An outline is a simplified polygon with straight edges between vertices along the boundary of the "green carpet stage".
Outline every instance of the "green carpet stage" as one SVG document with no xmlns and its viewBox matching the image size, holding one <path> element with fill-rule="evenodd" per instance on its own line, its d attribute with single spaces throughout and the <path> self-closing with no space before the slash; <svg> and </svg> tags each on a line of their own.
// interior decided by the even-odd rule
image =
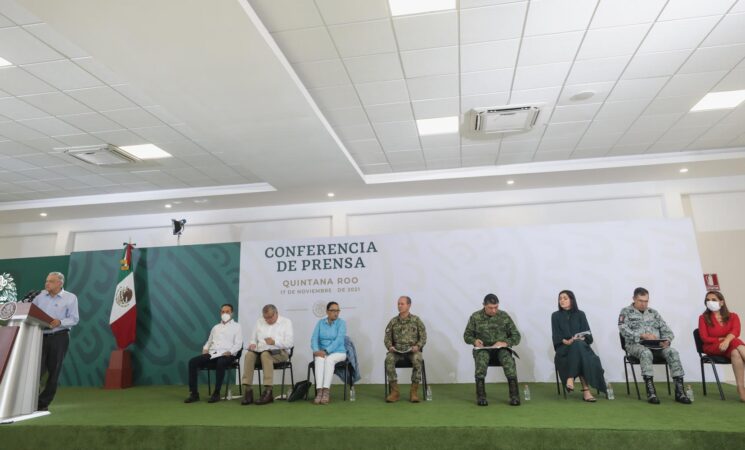
<svg viewBox="0 0 745 450">
<path fill-rule="evenodd" d="M 622 383 L 615 384 L 616 400 L 599 399 L 595 404 L 583 403 L 577 391 L 566 400 L 556 394 L 555 384 L 530 383 L 532 398 L 519 407 L 508 407 L 506 383 L 486 385 L 490 406 L 481 408 L 474 404 L 474 385 L 433 385 L 433 402 L 385 404 L 382 385 L 358 385 L 356 402 L 341 402 L 341 386 L 334 385 L 331 405 L 317 406 L 307 402 L 276 402 L 271 405 L 241 407 L 238 399 L 212 404 L 206 402 L 203 388 L 202 403 L 182 404 L 187 392 L 183 386 L 159 386 L 137 387 L 121 391 L 106 391 L 95 388 L 61 388 L 48 416 L 0 427 L 0 449 L 162 448 L 189 449 L 254 448 L 265 449 L 398 448 L 407 449 L 516 448 L 577 449 L 594 448 L 611 449 L 620 447 L 643 449 L 696 448 L 745 448 L 745 405 L 738 400 L 734 386 L 725 386 L 726 402 L 719 399 L 715 385 L 711 385 L 708 397 L 702 395 L 701 386 L 694 384 L 695 402 L 689 406 L 677 404 L 667 394 L 663 383 L 659 383 L 662 404 L 655 407 L 626 394 Z"/>
</svg>

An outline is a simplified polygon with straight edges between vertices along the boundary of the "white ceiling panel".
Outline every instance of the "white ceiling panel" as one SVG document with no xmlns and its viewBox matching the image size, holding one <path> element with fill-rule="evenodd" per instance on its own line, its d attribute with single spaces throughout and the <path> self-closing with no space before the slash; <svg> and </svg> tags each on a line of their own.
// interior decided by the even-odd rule
<svg viewBox="0 0 745 450">
<path fill-rule="evenodd" d="M 492 41 L 519 38 L 522 34 L 522 26 L 524 22 L 527 2 L 520 2 L 479 8 L 465 9 L 460 12 L 460 26 L 461 44 Z"/>
<path fill-rule="evenodd" d="M 112 88 L 107 86 L 66 91 L 67 94 L 84 104 L 95 110 L 100 111 L 120 109 L 131 108 L 136 106 L 134 103 Z"/>
<path fill-rule="evenodd" d="M 22 141 L 22 144 L 41 152 L 55 152 L 54 148 L 60 146 L 61 144 L 59 140 L 48 137 L 43 137 L 34 139 Z"/>
<path fill-rule="evenodd" d="M 35 149 L 27 146 L 19 142 L 7 140 L 3 140 L 5 141 L 0 141 L 0 156 L 15 156 L 28 155 L 38 153 Z M 5 180 L 5 177 L 0 176 L 0 179 Z M 2 163 L 0 161 L 0 167 L 2 167 Z"/>
<path fill-rule="evenodd" d="M 26 96 L 20 98 L 25 102 L 30 104 L 52 115 L 61 115 L 78 114 L 92 112 L 91 109 L 63 93 L 57 92 L 49 93 Z"/>
<path fill-rule="evenodd" d="M 386 81 L 390 80 L 403 79 L 403 73 L 400 60 L 397 53 L 382 53 L 384 54 L 371 55 L 345 59 L 344 63 L 348 71 L 349 76 L 354 83 L 362 83 L 378 81 Z"/>
<path fill-rule="evenodd" d="M 694 0 L 676 0 L 668 2 L 658 20 L 663 21 L 703 16 L 722 15 L 738 0 L 708 0 L 704 1 Z"/>
<path fill-rule="evenodd" d="M 533 158 L 533 162 L 564 160 L 570 158 L 570 157 L 574 149 L 561 149 L 559 150 L 540 150 L 536 152 Z"/>
<path fill-rule="evenodd" d="M 654 22 L 660 12 L 667 2 L 667 0 L 601 0 L 599 4 L 591 23 L 590 29 L 649 23 Z"/>
<path fill-rule="evenodd" d="M 47 113 L 17 98 L 11 97 L 8 97 L 0 99 L 0 115 L 4 116 L 10 119 L 16 120 L 20 120 L 45 117 L 49 115 Z"/>
<path fill-rule="evenodd" d="M 361 125 L 355 125 L 339 127 L 335 127 L 335 130 L 341 139 L 347 142 L 352 140 L 375 139 L 375 135 L 372 126 L 367 122 Z"/>
<path fill-rule="evenodd" d="M 688 73 L 703 72 L 723 70 L 729 70 L 745 58 L 745 43 L 735 45 L 712 47 L 700 48 L 695 51 L 681 68 L 679 73 L 683 74 Z"/>
<path fill-rule="evenodd" d="M 696 96 L 684 96 L 680 97 L 655 98 L 648 106 L 646 112 L 648 114 L 686 113 L 701 99 Z"/>
<path fill-rule="evenodd" d="M 85 71 L 75 64 L 68 60 L 47 62 L 27 65 L 22 67 L 42 80 L 58 89 L 63 90 L 77 89 L 101 86 L 102 82 Z"/>
<path fill-rule="evenodd" d="M 458 143 L 456 138 L 456 144 L 454 145 L 438 147 L 424 147 L 423 151 L 425 158 L 428 162 L 428 167 L 431 160 L 432 161 L 435 160 L 460 158 L 461 154 L 459 142 Z M 454 136 L 457 138 L 457 135 Z"/>
<path fill-rule="evenodd" d="M 340 59 L 332 59 L 330 60 L 315 61 L 295 64 L 293 66 L 298 75 L 303 81 L 304 85 L 309 89 L 329 86 L 349 84 L 350 80 L 344 65 Z"/>
<path fill-rule="evenodd" d="M 623 118 L 615 117 L 614 118 L 604 119 L 594 119 L 587 131 L 588 134 L 617 133 L 622 133 L 632 125 L 635 120 L 635 117 L 627 117 Z"/>
<path fill-rule="evenodd" d="M 270 32 L 282 31 L 323 26 L 323 22 L 314 2 L 310 2 L 306 0 L 285 0 L 281 1 L 271 0 L 249 0 L 250 4 L 257 13 L 262 18 L 262 22 Z"/>
<path fill-rule="evenodd" d="M 387 156 L 390 163 L 394 165 L 404 163 L 424 163 L 424 159 L 422 151 L 418 150 L 408 151 L 387 152 Z"/>
<path fill-rule="evenodd" d="M 369 121 L 364 110 L 360 105 L 360 107 L 325 110 L 324 114 L 331 125 L 335 127 L 341 127 L 360 126 L 365 125 L 370 126 Z"/>
<path fill-rule="evenodd" d="M 646 53 L 639 53 L 634 56 L 621 77 L 627 79 L 654 77 L 671 75 L 677 72 L 681 66 L 691 53 L 691 50 L 678 50 L 674 51 Z"/>
<path fill-rule="evenodd" d="M 658 52 L 674 50 L 692 49 L 698 46 L 700 42 L 704 39 L 718 21 L 720 17 L 713 16 L 700 18 L 677 20 L 665 22 L 658 22 L 654 25 L 646 38 L 640 47 L 640 52 Z"/>
<path fill-rule="evenodd" d="M 488 94 L 504 92 L 509 92 L 513 74 L 513 69 L 500 69 L 489 71 L 466 73 L 461 74 L 461 95 L 466 96 Z"/>
<path fill-rule="evenodd" d="M 403 121 L 413 120 L 412 105 L 408 101 L 403 103 L 398 103 L 377 105 L 367 106 L 365 109 L 369 118 L 372 122 Z"/>
<path fill-rule="evenodd" d="M 513 85 L 513 89 L 522 90 L 559 86 L 563 85 L 571 65 L 568 61 L 560 63 L 518 67 L 515 73 L 515 79 Z"/>
<path fill-rule="evenodd" d="M 532 155 L 537 149 L 541 139 L 529 139 L 527 140 L 517 140 L 513 141 L 507 140 L 503 140 L 500 147 L 500 155 L 510 153 L 528 153 Z"/>
<path fill-rule="evenodd" d="M 702 44 L 704 46 L 712 46 L 736 44 L 745 42 L 745 13 L 739 14 L 729 14 L 724 17 Z"/>
<path fill-rule="evenodd" d="M 640 24 L 621 27 L 593 29 L 587 32 L 578 55 L 577 59 L 594 59 L 612 56 L 622 56 L 634 54 L 650 26 L 649 24 Z"/>
<path fill-rule="evenodd" d="M 350 57 L 392 52 L 396 52 L 396 42 L 390 22 L 389 19 L 349 24 L 337 25 L 329 27 L 329 31 L 339 53 L 343 57 Z"/>
<path fill-rule="evenodd" d="M 105 143 L 105 141 L 93 135 L 85 133 L 87 134 L 75 134 L 58 136 L 54 137 L 57 144 L 48 145 L 44 150 L 60 151 L 62 147 L 77 147 L 82 146 L 97 145 Z"/>
<path fill-rule="evenodd" d="M 530 66 L 542 64 L 556 63 L 573 60 L 583 36 L 583 32 L 570 32 L 565 33 L 527 37 L 523 38 L 518 62 L 518 66 Z"/>
<path fill-rule="evenodd" d="M 617 83 L 613 90 L 607 98 L 608 101 L 617 101 L 650 98 L 654 98 L 670 78 L 668 77 L 658 77 L 656 78 L 651 78 L 628 80 L 622 80 Z"/>
<path fill-rule="evenodd" d="M 44 82 L 21 68 L 15 67 L 4 67 L 0 69 L 0 89 L 13 95 L 17 96 L 42 93 L 52 92 L 56 91 L 53 87 Z"/>
<path fill-rule="evenodd" d="M 592 120 L 602 104 L 603 103 L 588 103 L 586 104 L 582 104 L 559 106 L 555 108 L 551 117 L 551 123 L 570 122 Z"/>
<path fill-rule="evenodd" d="M 557 105 L 570 105 L 596 103 L 604 101 L 609 94 L 615 83 L 611 81 L 606 82 L 573 84 L 564 86 Z M 584 100 L 572 100 L 571 97 L 581 92 L 591 92 L 595 94 L 591 97 Z"/>
<path fill-rule="evenodd" d="M 144 138 L 128 130 L 122 130 L 101 131 L 93 133 L 93 136 L 104 141 L 104 142 L 113 144 L 118 146 L 137 145 L 147 143 L 153 143 L 160 144 L 160 142 Z"/>
<path fill-rule="evenodd" d="M 372 164 L 359 166 L 363 173 L 368 174 L 375 174 L 392 173 L 391 166 L 387 163 L 383 164 Z"/>
<path fill-rule="evenodd" d="M 500 106 L 508 104 L 509 92 L 502 92 L 500 93 L 478 95 L 465 95 L 461 97 L 461 111 L 465 112 L 473 108 L 497 106 Z"/>
<path fill-rule="evenodd" d="M 465 45 L 461 46 L 460 65 L 462 72 L 472 72 L 514 67 L 515 66 L 520 43 L 519 39 L 504 40 Z"/>
<path fill-rule="evenodd" d="M 4 28 L 5 27 L 11 27 L 16 25 L 9 19 L 1 14 L 0 15 L 0 27 Z"/>
<path fill-rule="evenodd" d="M 596 132 L 588 132 L 583 135 L 581 140 L 577 143 L 577 149 L 595 149 L 600 148 L 609 149 L 623 136 L 624 132 L 604 132 L 600 133 Z"/>
<path fill-rule="evenodd" d="M 106 117 L 127 128 L 137 128 L 161 126 L 165 125 L 160 120 L 142 108 L 132 108 L 126 109 L 108 111 L 102 112 Z"/>
<path fill-rule="evenodd" d="M 607 81 L 614 81 L 618 79 L 628 63 L 630 56 L 617 57 L 576 61 L 571 70 L 567 83 L 570 84 L 593 83 Z"/>
<path fill-rule="evenodd" d="M 360 165 L 383 164 L 388 164 L 388 160 L 385 153 L 380 151 L 376 152 L 366 152 L 361 154 L 353 153 L 354 158 Z M 381 146 L 375 140 L 375 142 L 379 148 Z"/>
<path fill-rule="evenodd" d="M 350 108 L 360 106 L 359 98 L 357 97 L 357 93 L 352 85 L 346 85 L 344 86 L 337 86 L 313 89 L 310 92 L 314 99 L 321 108 L 328 109 Z"/>
<path fill-rule="evenodd" d="M 333 24 L 365 21 L 389 17 L 389 13 L 387 0 L 314 0 L 325 21 L 329 25 Z"/>
<path fill-rule="evenodd" d="M 422 136 L 420 137 L 422 149 L 426 151 L 429 150 L 446 147 L 452 149 L 459 149 L 460 141 L 460 136 L 456 133 L 450 133 L 448 134 L 430 135 Z"/>
<path fill-rule="evenodd" d="M 631 155 L 644 154 L 651 144 L 646 143 L 640 143 L 642 144 L 637 144 L 615 145 L 607 154 L 607 156 L 616 156 Z"/>
<path fill-rule="evenodd" d="M 393 151 L 399 151 L 417 149 L 420 147 L 419 138 L 417 131 L 416 126 L 414 121 L 406 121 L 404 122 L 393 122 L 377 123 L 373 124 L 374 129 L 383 148 L 386 152 Z"/>
<path fill-rule="evenodd" d="M 401 51 L 440 47 L 454 46 L 458 44 L 458 16 L 455 10 L 399 17 L 393 18 L 393 25 L 395 30 L 398 46 Z"/>
<path fill-rule="evenodd" d="M 717 91 L 721 91 L 740 90 L 745 89 L 745 67 L 744 69 L 734 70 L 725 76 L 716 86 L 714 90 Z"/>
<path fill-rule="evenodd" d="M 561 89 L 560 87 L 550 87 L 548 88 L 544 88 L 524 90 L 516 90 L 512 91 L 510 99 L 511 104 L 529 103 L 539 105 L 547 112 L 556 102 Z"/>
<path fill-rule="evenodd" d="M 525 32 L 525 36 L 560 33 L 570 31 L 583 30 L 587 28 L 596 6 L 598 2 L 594 0 L 531 0 Z"/>
<path fill-rule="evenodd" d="M 658 94 L 659 98 L 670 97 L 686 96 L 689 95 L 694 96 L 698 95 L 702 97 L 726 75 L 726 72 L 720 71 L 716 72 L 710 72 L 686 74 L 682 74 L 673 76 L 665 87 Z"/>
<path fill-rule="evenodd" d="M 349 152 L 355 155 L 369 154 L 371 155 L 383 152 L 382 148 L 377 140 L 378 139 L 368 139 L 364 140 L 349 141 L 347 144 L 347 148 Z M 368 161 L 363 164 L 381 163 L 386 161 L 382 161 L 372 162 Z"/>
<path fill-rule="evenodd" d="M 533 155 L 529 153 L 508 153 L 504 154 L 500 153 L 497 159 L 497 164 L 514 164 L 527 163 L 532 161 Z"/>
<path fill-rule="evenodd" d="M 20 27 L 11 27 L 7 28 L 0 28 L 0 56 L 16 65 L 30 64 L 61 59 L 65 57 L 27 31 Z"/>
<path fill-rule="evenodd" d="M 8 1 L 0 2 L 0 13 L 19 25 L 32 24 L 40 21 L 38 17 L 19 5 L 15 2 Z"/>
<path fill-rule="evenodd" d="M 168 126 L 156 126 L 158 127 L 135 128 L 131 129 L 132 132 L 152 143 L 156 143 L 178 141 L 185 139 L 183 135 L 173 128 Z"/>
<path fill-rule="evenodd" d="M 440 99 L 436 99 L 417 101 L 412 102 L 415 117 L 417 120 L 443 117 L 456 116 L 460 115 L 460 102 L 458 97 L 450 97 L 452 98 Z"/>
<path fill-rule="evenodd" d="M 412 100 L 422 100 L 432 98 L 441 98 L 457 96 L 459 93 L 459 77 L 455 74 L 446 75 L 412 78 L 406 80 L 410 96 Z"/>
<path fill-rule="evenodd" d="M 409 100 L 408 91 L 404 80 L 394 80 L 381 82 L 365 83 L 357 85 L 357 91 L 362 102 L 365 106 L 383 104 L 405 102 Z"/>
<path fill-rule="evenodd" d="M 84 57 L 88 56 L 86 52 L 74 44 L 68 39 L 59 34 L 46 23 L 35 23 L 22 27 L 27 31 L 67 58 L 71 58 Z"/>
<path fill-rule="evenodd" d="M 579 139 L 585 131 L 589 125 L 591 121 L 581 121 L 579 122 L 554 123 L 547 125 L 544 135 L 544 139 L 552 139 L 576 137 Z"/>
<path fill-rule="evenodd" d="M 19 158 L 33 165 L 41 168 L 56 167 L 62 166 L 67 164 L 66 160 L 56 155 L 52 154 L 38 154 L 34 155 L 30 155 L 24 156 Z M 53 179 L 61 177 L 61 174 L 56 176 L 50 177 Z"/>
<path fill-rule="evenodd" d="M 321 27 L 288 31 L 271 34 L 287 58 L 289 62 L 294 63 L 337 58 L 338 54 L 333 42 L 326 28 Z"/>
<path fill-rule="evenodd" d="M 100 62 L 90 57 L 85 57 L 81 58 L 76 58 L 71 60 L 77 65 L 105 83 L 110 85 L 126 83 L 126 80 L 121 76 L 116 74 Z"/>
<path fill-rule="evenodd" d="M 675 125 L 676 128 L 687 128 L 706 127 L 710 127 L 716 124 L 726 117 L 732 110 L 712 110 L 708 111 L 687 112 L 682 117 Z"/>
<path fill-rule="evenodd" d="M 87 113 L 85 114 L 70 115 L 59 117 L 64 121 L 78 128 L 90 133 L 95 132 L 121 129 L 122 127 L 99 113 Z"/>
<path fill-rule="evenodd" d="M 45 117 L 45 118 L 25 120 L 20 122 L 23 125 L 38 131 L 46 135 L 54 137 L 55 136 L 78 134 L 82 131 L 54 117 Z"/>
<path fill-rule="evenodd" d="M 427 170 L 435 170 L 446 169 L 461 168 L 461 161 L 459 157 L 455 158 L 437 159 L 432 159 L 426 158 L 426 164 Z"/>
<path fill-rule="evenodd" d="M 495 160 L 500 148 L 500 140 L 470 145 L 462 145 L 461 150 L 463 157 L 488 157 L 492 159 L 491 164 Z"/>
<path fill-rule="evenodd" d="M 401 58 L 406 78 L 410 78 L 458 73 L 459 54 L 457 46 L 401 52 Z"/>
<path fill-rule="evenodd" d="M 642 99 L 640 100 L 634 100 L 611 102 L 606 102 L 601 108 L 595 118 L 599 120 L 614 119 L 629 118 L 634 119 L 641 114 L 649 103 L 649 99 Z"/>
<path fill-rule="evenodd" d="M 119 85 L 112 85 L 111 87 L 131 101 L 137 105 L 141 107 L 158 106 L 156 102 L 142 92 L 141 90 L 130 84 L 121 84 Z"/>
</svg>

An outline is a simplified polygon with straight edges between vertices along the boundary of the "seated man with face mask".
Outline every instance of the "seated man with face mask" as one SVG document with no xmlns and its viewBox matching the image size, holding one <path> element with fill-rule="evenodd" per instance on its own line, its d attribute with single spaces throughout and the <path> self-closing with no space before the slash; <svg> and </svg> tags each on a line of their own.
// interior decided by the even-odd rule
<svg viewBox="0 0 745 450">
<path fill-rule="evenodd" d="M 202 354 L 193 358 L 189 362 L 189 384 L 190 396 L 184 400 L 185 404 L 200 401 L 197 384 L 197 370 L 214 363 L 216 370 L 216 378 L 215 387 L 208 403 L 218 402 L 220 398 L 220 392 L 227 368 L 233 363 L 238 352 L 242 347 L 242 334 L 241 327 L 232 318 L 233 308 L 231 304 L 222 304 L 221 309 L 221 322 L 213 326 L 207 341 L 202 348 Z"/>
</svg>

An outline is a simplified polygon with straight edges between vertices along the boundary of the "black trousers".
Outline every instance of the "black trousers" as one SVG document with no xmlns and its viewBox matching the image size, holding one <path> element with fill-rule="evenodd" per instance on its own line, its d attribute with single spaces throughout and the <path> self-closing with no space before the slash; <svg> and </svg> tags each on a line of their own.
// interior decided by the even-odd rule
<svg viewBox="0 0 745 450">
<path fill-rule="evenodd" d="M 38 409 L 47 408 L 54 398 L 58 387 L 58 379 L 60 375 L 64 358 L 67 352 L 69 345 L 69 332 L 63 332 L 59 333 L 44 335 L 43 338 L 41 364 L 41 376 L 48 372 L 48 378 L 43 390 L 40 394 L 38 400 Z"/>
<path fill-rule="evenodd" d="M 198 395 L 197 379 L 198 375 L 198 369 L 207 367 L 216 370 L 216 379 L 214 393 L 215 395 L 219 394 L 225 375 L 226 371 L 235 360 L 235 356 L 221 356 L 211 360 L 209 354 L 203 354 L 190 359 L 188 366 L 189 374 L 189 389 L 191 393 Z"/>
</svg>

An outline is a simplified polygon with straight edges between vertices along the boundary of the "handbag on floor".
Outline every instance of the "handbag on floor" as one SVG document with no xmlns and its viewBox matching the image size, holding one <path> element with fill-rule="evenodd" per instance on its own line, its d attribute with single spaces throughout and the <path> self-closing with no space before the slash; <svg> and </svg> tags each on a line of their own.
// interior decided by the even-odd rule
<svg viewBox="0 0 745 450">
<path fill-rule="evenodd" d="M 311 382 L 308 380 L 303 380 L 305 381 L 300 381 L 296 383 L 293 387 L 292 391 L 287 400 L 288 402 L 292 402 L 297 401 L 303 399 L 307 399 L 308 392 L 311 386 Z"/>
</svg>

